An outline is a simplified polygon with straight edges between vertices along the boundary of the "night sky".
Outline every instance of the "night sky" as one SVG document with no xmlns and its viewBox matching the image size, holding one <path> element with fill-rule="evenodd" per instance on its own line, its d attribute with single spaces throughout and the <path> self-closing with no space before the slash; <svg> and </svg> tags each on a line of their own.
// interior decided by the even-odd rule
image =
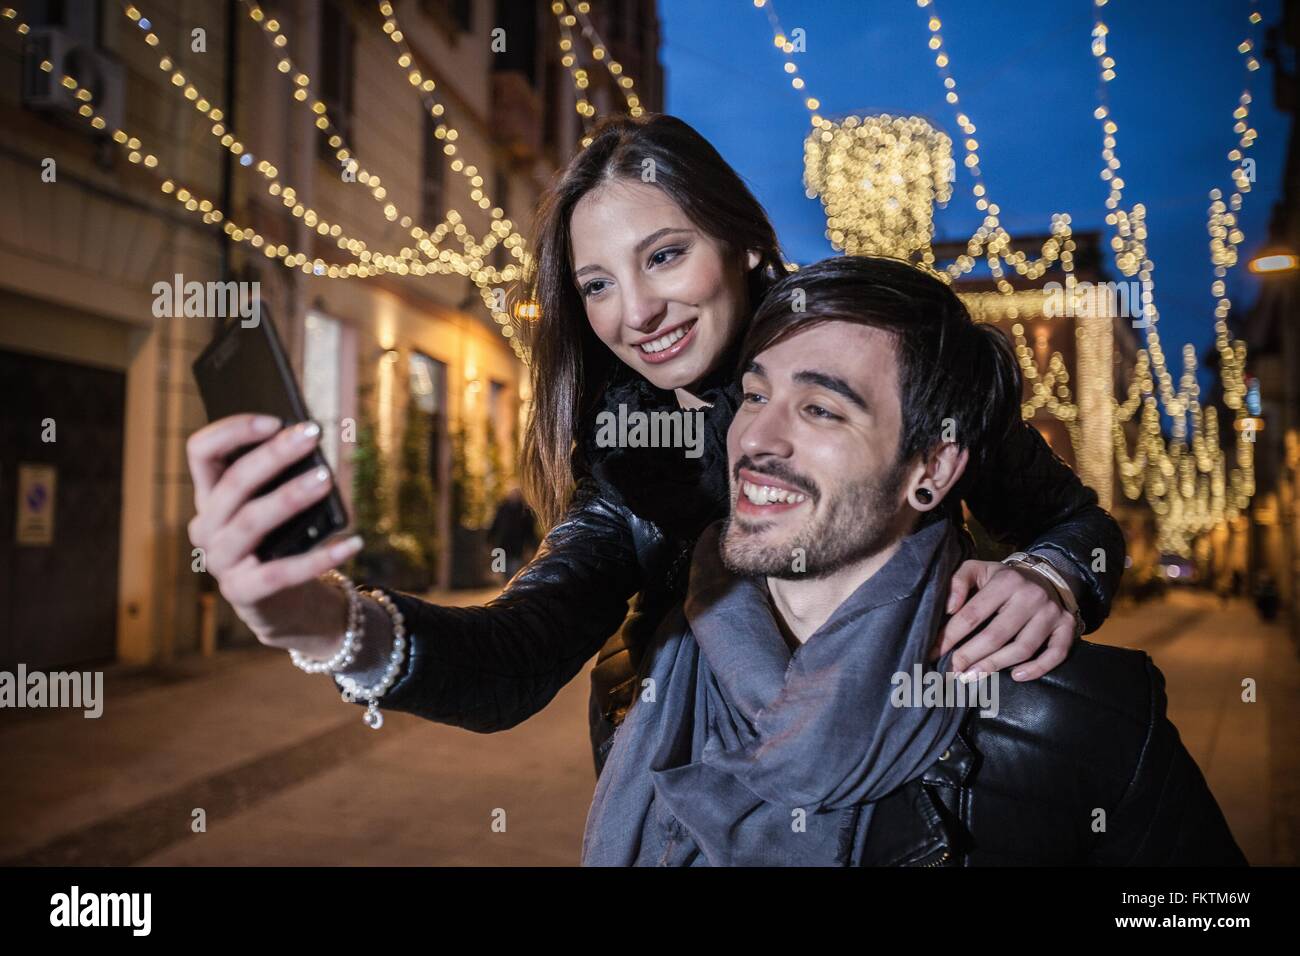
<svg viewBox="0 0 1300 956">
<path fill-rule="evenodd" d="M 1048 233 L 1052 212 L 1069 212 L 1076 230 L 1103 229 L 1107 186 L 1099 177 L 1102 132 L 1093 112 L 1097 104 L 1097 70 L 1090 50 L 1093 8 L 1089 0 L 1053 0 L 1032 4 L 1010 0 L 942 0 L 922 11 L 913 0 L 780 0 L 775 7 L 786 32 L 804 27 L 808 52 L 794 57 L 824 116 L 884 112 L 922 115 L 953 138 L 959 170 L 953 201 L 937 213 L 937 238 L 968 238 L 981 221 L 962 162 L 957 126 L 928 43 L 927 19 L 935 7 L 963 109 L 975 125 L 984 180 L 1010 234 Z M 1247 155 L 1256 159 L 1256 184 L 1244 200 L 1242 260 L 1228 281 L 1235 311 L 1244 314 L 1258 283 L 1244 263 L 1265 240 L 1270 207 L 1280 193 L 1289 119 L 1272 105 L 1272 66 L 1262 55 L 1264 30 L 1280 18 L 1280 0 L 1260 0 L 1263 22 L 1255 28 L 1261 68 L 1247 75 L 1237 45 L 1246 35 L 1249 0 L 1112 0 L 1104 9 L 1118 76 L 1107 87 L 1125 184 L 1124 207 L 1144 202 L 1166 353 L 1174 358 L 1186 340 L 1202 349 L 1213 339 L 1206 211 L 1211 187 L 1231 194 L 1227 153 L 1236 143 L 1231 115 L 1248 76 L 1253 99 L 1249 121 L 1260 135 Z M 803 264 L 832 254 L 819 200 L 804 197 L 801 144 L 810 124 L 801 97 L 789 84 L 764 11 L 747 0 L 660 0 L 667 110 L 694 125 L 744 177 L 772 217 L 788 256 Z"/>
</svg>

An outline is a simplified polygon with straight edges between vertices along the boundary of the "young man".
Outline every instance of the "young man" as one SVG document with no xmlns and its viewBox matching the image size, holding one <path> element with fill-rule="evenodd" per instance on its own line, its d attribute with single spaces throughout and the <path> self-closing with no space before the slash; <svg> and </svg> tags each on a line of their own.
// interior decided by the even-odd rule
<svg viewBox="0 0 1300 956">
<path fill-rule="evenodd" d="M 587 865 L 736 865 L 1241 864 L 1245 862 L 1200 772 L 1166 718 L 1162 676 L 1145 654 L 1078 641 L 1069 659 L 1044 680 L 1020 683 L 987 674 L 976 685 L 925 678 L 947 693 L 899 693 L 900 687 L 923 678 L 927 652 L 944 620 L 951 571 L 968 554 L 953 488 L 1002 437 L 1018 412 L 1020 384 L 1014 359 L 996 330 L 975 325 L 950 287 L 903 262 L 840 256 L 806 268 L 778 282 L 759 309 L 742 349 L 743 403 L 728 434 L 733 510 L 698 542 L 685 605 L 665 622 L 643 661 L 639 696 L 619 731 L 589 812 L 582 859 Z"/>
</svg>

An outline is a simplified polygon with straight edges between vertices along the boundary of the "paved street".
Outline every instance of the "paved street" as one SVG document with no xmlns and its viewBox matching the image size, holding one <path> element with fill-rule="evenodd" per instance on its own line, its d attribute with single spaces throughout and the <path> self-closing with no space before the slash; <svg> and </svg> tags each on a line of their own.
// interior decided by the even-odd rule
<svg viewBox="0 0 1300 956">
<path fill-rule="evenodd" d="M 1170 717 L 1204 774 L 1247 858 L 1254 864 L 1297 864 L 1300 838 L 1300 662 L 1282 623 L 1262 624 L 1251 603 L 1237 599 L 1226 604 L 1201 592 L 1177 591 L 1161 602 L 1115 613 L 1093 640 L 1148 651 L 1166 678 Z M 1243 680 L 1254 681 L 1256 702 L 1243 702 Z"/>
<path fill-rule="evenodd" d="M 360 708 L 340 703 L 328 678 L 302 674 L 278 651 L 255 647 L 223 651 L 215 658 L 190 660 L 157 673 L 108 672 L 104 713 L 97 721 L 64 711 L 0 711 L 0 755 L 5 771 L 0 797 L 0 859 L 8 863 L 114 864 L 327 865 L 333 864 L 566 865 L 575 863 L 593 782 L 586 728 L 587 675 L 580 674 L 541 715 L 508 732 L 488 737 L 391 713 L 379 733 L 362 725 Z M 1118 612 L 1096 639 L 1149 651 L 1167 676 L 1171 713 L 1252 863 L 1297 863 L 1300 665 L 1280 625 L 1263 626 L 1245 601 L 1224 606 L 1202 594 L 1179 593 L 1158 604 Z M 1257 703 L 1242 703 L 1242 680 L 1255 680 Z M 461 594 L 456 603 L 472 603 L 490 594 Z M 205 833 L 192 824 L 199 809 L 207 819 Z"/>
</svg>

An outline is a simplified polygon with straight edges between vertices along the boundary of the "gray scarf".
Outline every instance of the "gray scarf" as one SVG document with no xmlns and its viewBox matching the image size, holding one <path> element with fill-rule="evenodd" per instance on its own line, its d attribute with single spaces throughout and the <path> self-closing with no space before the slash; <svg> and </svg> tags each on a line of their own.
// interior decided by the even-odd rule
<svg viewBox="0 0 1300 956">
<path fill-rule="evenodd" d="M 621 726 L 595 792 L 583 840 L 583 865 L 852 865 L 860 852 L 875 802 L 925 771 L 953 741 L 965 711 L 948 707 L 894 707 L 890 702 L 893 675 L 922 665 L 942 623 L 950 578 L 965 555 L 965 539 L 948 520 L 938 520 L 907 537 L 887 564 L 861 585 L 793 655 L 779 632 L 762 579 L 735 577 L 723 567 L 718 549 L 721 521 L 707 528 L 696 547 L 685 606 L 666 619 L 645 655 L 638 698 Z"/>
</svg>

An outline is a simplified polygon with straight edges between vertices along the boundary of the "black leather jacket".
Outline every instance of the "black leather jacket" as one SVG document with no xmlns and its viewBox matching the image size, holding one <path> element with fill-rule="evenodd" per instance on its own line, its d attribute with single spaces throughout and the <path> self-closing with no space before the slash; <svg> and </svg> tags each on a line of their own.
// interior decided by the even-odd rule
<svg viewBox="0 0 1300 956">
<path fill-rule="evenodd" d="M 448 608 L 405 595 L 395 596 L 408 625 L 409 652 L 406 666 L 379 705 L 482 733 L 508 729 L 539 711 L 598 652 L 589 713 L 593 751 L 598 773 L 613 733 L 631 701 L 640 654 L 665 614 L 684 595 L 690 554 L 701 529 L 728 512 L 729 498 L 724 436 L 741 398 L 740 389 L 728 371 L 696 391 L 708 403 L 699 458 L 686 457 L 682 449 L 597 448 L 594 437 L 574 450 L 574 473 L 582 475 L 566 515 L 547 535 L 533 560 L 516 574 L 501 595 L 482 608 Z M 1124 566 L 1125 544 L 1116 522 L 1097 504 L 1097 498 L 1048 447 L 1035 429 L 1018 420 L 1002 441 L 990 442 L 983 462 L 970 464 L 958 490 L 978 522 L 998 540 L 1043 554 L 1075 581 L 1086 630 L 1096 629 L 1105 618 Z M 606 387 L 600 407 L 591 409 L 582 435 L 595 436 L 595 414 L 624 404 L 634 410 L 676 410 L 675 398 L 630 372 L 619 371 Z"/>
<path fill-rule="evenodd" d="M 1078 641 L 1066 661 L 1039 680 L 1019 683 L 1000 674 L 998 714 L 984 718 L 973 708 L 951 749 L 924 774 L 877 803 L 860 859 L 867 865 L 938 866 L 1002 865 L 1235 866 L 1247 863 L 1204 779 L 1167 717 L 1163 676 L 1145 653 Z"/>
</svg>

